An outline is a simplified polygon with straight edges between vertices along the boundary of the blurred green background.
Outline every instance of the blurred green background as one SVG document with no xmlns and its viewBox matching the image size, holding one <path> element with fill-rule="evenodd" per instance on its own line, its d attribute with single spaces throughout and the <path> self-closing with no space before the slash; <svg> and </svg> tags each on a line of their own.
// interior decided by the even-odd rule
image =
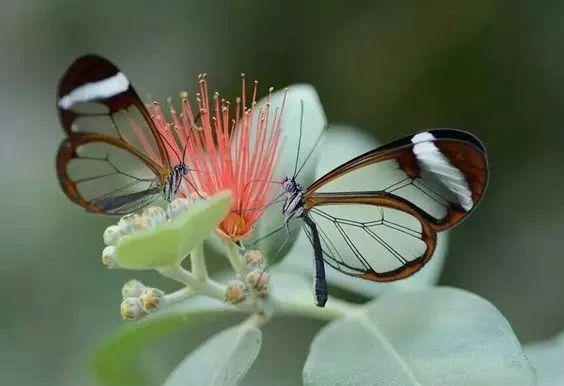
<svg viewBox="0 0 564 386">
<path fill-rule="evenodd" d="M 228 97 L 237 96 L 240 72 L 279 88 L 300 81 L 316 86 L 330 122 L 350 124 L 371 132 L 381 143 L 424 128 L 449 127 L 469 129 L 481 137 L 489 149 L 491 164 L 491 182 L 483 203 L 471 218 L 451 233 L 451 248 L 440 283 L 468 289 L 492 301 L 510 321 L 522 343 L 548 338 L 564 328 L 562 236 L 564 232 L 564 109 L 564 50 L 562 46 L 564 1 L 437 1 L 417 2 L 361 1 L 206 1 L 139 0 L 130 2 L 100 1 L 85 2 L 30 0 L 0 3 L 0 267 L 1 305 L 0 322 L 0 385 L 94 385 L 87 363 L 92 352 L 122 322 L 119 317 L 120 289 L 131 273 L 105 270 L 100 263 L 101 232 L 113 220 L 88 214 L 68 202 L 58 187 L 54 166 L 54 155 L 63 135 L 55 111 L 55 89 L 59 77 L 75 57 L 87 52 L 101 53 L 120 65 L 143 96 L 149 93 L 161 101 L 185 89 L 194 90 L 197 73 L 208 72 L 212 86 Z M 274 384 L 297 384 L 312 335 L 321 325 L 316 321 L 279 318 L 265 328 L 264 347 L 249 376 L 249 383 L 261 384 L 267 373 Z M 217 320 L 200 333 L 183 334 L 160 343 L 146 359 L 159 378 L 196 345 L 228 322 Z M 156 286 L 163 285 L 155 274 L 134 275 Z"/>
</svg>

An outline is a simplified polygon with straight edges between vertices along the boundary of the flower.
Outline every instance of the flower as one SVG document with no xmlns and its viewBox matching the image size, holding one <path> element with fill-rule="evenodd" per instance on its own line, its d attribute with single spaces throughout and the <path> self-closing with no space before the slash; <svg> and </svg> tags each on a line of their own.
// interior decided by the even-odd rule
<svg viewBox="0 0 564 386">
<path fill-rule="evenodd" d="M 159 104 L 155 103 L 150 104 L 149 108 L 158 129 L 164 138 L 167 151 L 173 165 L 182 161 L 187 163 L 191 171 L 186 177 L 186 186 L 178 192 L 183 195 L 207 197 L 224 190 L 231 190 L 233 199 L 230 212 L 218 227 L 218 234 L 234 241 L 250 237 L 254 225 L 264 212 L 271 199 L 273 174 L 280 154 L 281 142 L 280 128 L 284 99 L 280 108 L 273 111 L 270 104 L 271 88 L 267 97 L 267 102 L 263 108 L 256 110 L 256 100 L 259 84 L 255 80 L 249 107 L 247 100 L 245 75 L 242 75 L 242 91 L 234 106 L 230 102 L 220 98 L 216 91 L 210 101 L 206 74 L 199 76 L 199 91 L 196 95 L 197 107 L 197 115 L 192 109 L 188 93 L 182 93 L 182 110 L 179 115 L 169 99 L 168 104 L 173 123 L 168 123 Z"/>
</svg>

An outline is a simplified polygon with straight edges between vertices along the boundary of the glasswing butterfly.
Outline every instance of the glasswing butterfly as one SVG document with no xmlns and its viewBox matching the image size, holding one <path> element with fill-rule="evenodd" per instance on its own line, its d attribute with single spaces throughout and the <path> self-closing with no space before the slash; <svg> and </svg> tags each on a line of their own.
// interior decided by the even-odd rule
<svg viewBox="0 0 564 386">
<path fill-rule="evenodd" d="M 342 273 L 368 280 L 384 282 L 406 278 L 421 269 L 432 258 L 437 242 L 437 233 L 453 227 L 471 213 L 480 201 L 488 181 L 488 163 L 485 147 L 477 137 L 465 131 L 450 129 L 435 129 L 402 138 L 358 156 L 330 171 L 305 189 L 296 180 L 299 170 L 291 177 L 285 177 L 282 183 L 283 205 L 282 210 L 286 230 L 292 218 L 300 218 L 314 251 L 314 288 L 316 305 L 323 307 L 327 301 L 328 291 L 325 276 L 325 263 Z"/>
<path fill-rule="evenodd" d="M 59 148 L 56 160 L 58 178 L 62 189 L 69 199 L 90 212 L 109 214 L 129 214 L 147 205 L 162 194 L 168 202 L 180 191 L 187 189 L 189 169 L 175 147 L 158 129 L 150 113 L 125 75 L 113 63 L 97 55 L 87 55 L 78 58 L 69 67 L 59 83 L 57 101 L 59 116 L 66 135 Z"/>
</svg>

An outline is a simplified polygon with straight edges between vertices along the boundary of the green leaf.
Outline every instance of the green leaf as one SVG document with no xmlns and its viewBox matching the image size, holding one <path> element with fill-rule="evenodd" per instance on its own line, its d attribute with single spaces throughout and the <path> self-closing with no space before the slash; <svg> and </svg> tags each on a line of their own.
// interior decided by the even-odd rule
<svg viewBox="0 0 564 386">
<path fill-rule="evenodd" d="M 282 139 L 282 149 L 274 176 L 274 180 L 281 181 L 284 177 L 293 175 L 296 164 L 300 131 L 302 101 L 303 103 L 303 127 L 299 155 L 297 163 L 298 168 L 303 164 L 310 151 L 322 134 L 327 124 L 327 120 L 318 96 L 315 90 L 311 85 L 303 84 L 290 85 L 287 92 L 281 121 Z M 255 228 L 251 242 L 265 235 L 275 229 L 283 225 L 282 203 L 271 206 L 265 213 Z M 259 247 L 267 259 L 271 259 L 281 244 L 289 237 L 284 230 L 260 243 Z M 299 173 L 298 180 L 303 186 L 307 186 L 314 181 L 319 149 L 312 155 Z M 281 107 L 284 94 L 284 90 L 280 90 L 272 94 L 270 102 L 272 110 Z M 300 226 L 299 220 L 291 224 L 292 234 L 297 234 Z M 267 102 L 264 97 L 257 103 L 256 112 L 260 110 Z M 291 245 L 291 242 L 287 242 L 285 250 L 280 251 L 276 259 L 280 259 Z M 279 185 L 273 185 L 274 196 L 280 193 Z M 274 120 L 274 113 L 269 117 Z"/>
<path fill-rule="evenodd" d="M 279 303 L 302 304 L 307 307 L 312 305 L 314 301 L 314 296 L 311 281 L 303 277 L 304 276 L 282 270 L 278 267 L 276 267 L 270 271 L 270 280 L 268 296 L 272 299 Z"/>
<path fill-rule="evenodd" d="M 327 271 L 327 281 L 333 285 L 368 296 L 374 296 L 391 290 L 423 288 L 436 283 L 438 279 L 446 258 L 448 242 L 448 232 L 438 233 L 438 245 L 432 258 L 422 270 L 406 279 L 389 283 L 380 283 L 363 280 L 343 274 L 329 267 Z M 378 146 L 373 138 L 355 128 L 344 126 L 331 126 L 326 136 L 319 161 L 317 173 L 318 178 L 342 163 Z M 295 243 L 282 264 L 286 270 L 305 273 L 311 276 L 312 269 L 313 249 L 308 238 L 304 233 L 300 232 Z M 363 175 L 356 177 L 354 175 L 347 179 L 347 190 L 354 188 L 355 184 L 366 187 L 367 177 Z M 381 182 L 374 180 L 374 186 L 381 186 Z M 344 142 L 348 146 L 341 146 Z M 342 209 L 346 213 L 347 207 Z"/>
<path fill-rule="evenodd" d="M 132 269 L 153 269 L 178 263 L 192 250 L 202 243 L 217 227 L 227 214 L 231 204 L 231 192 L 221 192 L 206 200 L 199 200 L 193 203 L 186 211 L 169 222 L 157 225 L 154 229 L 138 233 L 121 240 L 116 247 L 116 256 L 119 263 L 123 268 Z"/>
<path fill-rule="evenodd" d="M 193 327 L 211 317 L 217 317 L 238 309 L 217 301 L 206 298 L 193 298 L 148 316 L 138 322 L 128 324 L 119 330 L 98 349 L 93 359 L 92 370 L 96 377 L 105 384 L 115 386 L 143 386 L 148 384 L 147 378 L 138 362 L 140 353 L 153 341 L 162 336 L 182 328 Z"/>
<path fill-rule="evenodd" d="M 314 340 L 303 372 L 304 384 L 309 385 L 374 385 L 475 385 L 486 386 L 509 385 L 516 386 L 536 384 L 534 370 L 526 359 L 509 323 L 493 305 L 480 297 L 459 289 L 434 287 L 418 291 L 390 293 L 367 305 L 359 312 L 332 323 L 323 329 Z"/>
<path fill-rule="evenodd" d="M 537 374 L 537 382 L 538 386 L 557 386 L 564 385 L 564 333 L 561 333 L 559 336 L 547 341 L 530 344 L 525 346 L 525 353 L 528 358 L 535 369 Z"/>
<path fill-rule="evenodd" d="M 184 359 L 171 374 L 163 386 L 183 386 L 188 385 L 192 386 L 237 385 L 247 372 L 259 353 L 262 340 L 261 331 L 250 323 L 246 322 L 226 330 L 216 335 L 207 341 Z"/>
</svg>

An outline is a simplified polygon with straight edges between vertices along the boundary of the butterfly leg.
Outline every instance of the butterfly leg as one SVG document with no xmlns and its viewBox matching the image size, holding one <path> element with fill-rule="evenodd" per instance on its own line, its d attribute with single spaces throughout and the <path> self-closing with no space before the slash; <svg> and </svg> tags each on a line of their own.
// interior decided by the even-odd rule
<svg viewBox="0 0 564 386">
<path fill-rule="evenodd" d="M 294 213 L 291 213 L 289 216 L 284 219 L 284 227 L 288 235 L 291 236 L 291 232 L 289 226 L 290 221 L 294 215 Z"/>
</svg>

